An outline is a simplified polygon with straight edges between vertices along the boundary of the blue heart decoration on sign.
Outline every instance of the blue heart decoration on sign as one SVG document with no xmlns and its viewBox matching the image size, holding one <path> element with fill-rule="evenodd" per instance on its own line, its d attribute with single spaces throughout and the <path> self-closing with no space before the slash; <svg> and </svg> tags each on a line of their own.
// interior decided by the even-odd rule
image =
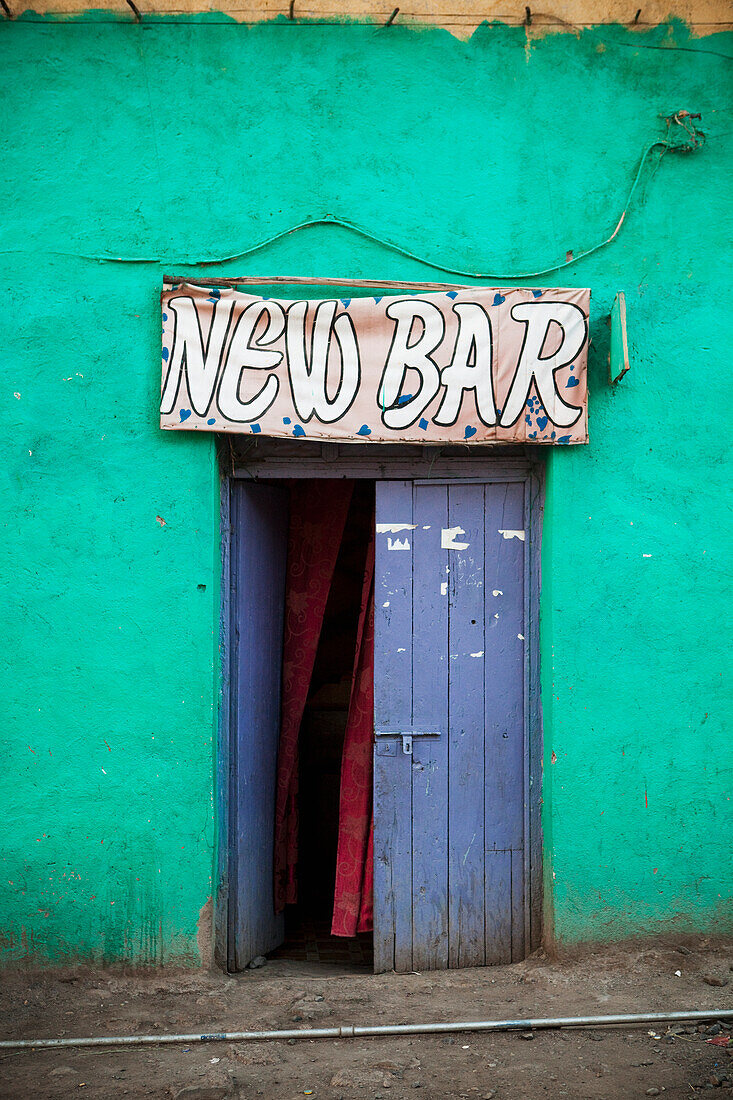
<svg viewBox="0 0 733 1100">
<path fill-rule="evenodd" d="M 545 416 L 541 416 L 537 418 L 537 425 L 539 429 L 543 431 L 546 427 L 549 419 Z"/>
<path fill-rule="evenodd" d="M 475 435 L 477 431 L 476 427 L 471 426 L 467 425 L 465 429 L 464 436 L 465 439 L 468 439 Z"/>
<path fill-rule="evenodd" d="M 180 422 L 183 422 L 189 418 L 192 414 L 190 409 L 180 409 L 179 412 Z"/>
<path fill-rule="evenodd" d="M 505 300 L 505 296 L 504 296 L 497 292 L 493 300 L 492 304 L 495 306 L 501 305 Z"/>
</svg>

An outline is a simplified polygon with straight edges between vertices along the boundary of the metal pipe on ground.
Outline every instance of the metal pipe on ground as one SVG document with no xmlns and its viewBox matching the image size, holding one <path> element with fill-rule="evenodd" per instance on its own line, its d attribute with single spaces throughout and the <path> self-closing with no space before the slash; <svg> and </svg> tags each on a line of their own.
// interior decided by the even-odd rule
<svg viewBox="0 0 733 1100">
<path fill-rule="evenodd" d="M 203 1043 L 221 1041 L 233 1042 L 300 1039 L 355 1038 L 460 1032 L 533 1030 L 572 1027 L 598 1027 L 612 1025 L 656 1024 L 714 1020 L 733 1020 L 733 1009 L 587 1016 L 538 1018 L 381 1025 L 345 1025 L 340 1027 L 158 1035 L 51 1038 L 0 1041 L 0 1050 L 53 1049 L 75 1047 L 143 1046 L 176 1043 Z"/>
</svg>

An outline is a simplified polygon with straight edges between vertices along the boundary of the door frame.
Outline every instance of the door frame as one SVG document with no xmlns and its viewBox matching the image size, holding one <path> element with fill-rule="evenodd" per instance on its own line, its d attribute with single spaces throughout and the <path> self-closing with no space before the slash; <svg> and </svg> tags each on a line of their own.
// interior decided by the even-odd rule
<svg viewBox="0 0 733 1100">
<path fill-rule="evenodd" d="M 447 454 L 435 447 L 341 444 L 294 445 L 284 441 L 257 441 L 257 454 L 228 454 L 221 478 L 221 535 L 222 557 L 220 630 L 219 635 L 220 679 L 215 795 L 217 844 L 215 859 L 216 891 L 214 903 L 213 954 L 216 966 L 230 971 L 234 956 L 230 935 L 229 859 L 232 810 L 230 796 L 231 771 L 237 743 L 236 708 L 232 705 L 231 676 L 234 648 L 232 644 L 233 595 L 231 490 L 233 482 L 307 478 L 473 482 L 525 481 L 525 528 L 529 533 L 529 552 L 525 557 L 524 600 L 527 626 L 524 675 L 525 706 L 524 777 L 525 849 L 525 940 L 528 955 L 543 943 L 543 849 L 542 826 L 543 742 L 539 632 L 542 521 L 544 504 L 545 463 L 534 448 L 517 456 L 480 451 L 468 455 L 464 447 Z"/>
</svg>

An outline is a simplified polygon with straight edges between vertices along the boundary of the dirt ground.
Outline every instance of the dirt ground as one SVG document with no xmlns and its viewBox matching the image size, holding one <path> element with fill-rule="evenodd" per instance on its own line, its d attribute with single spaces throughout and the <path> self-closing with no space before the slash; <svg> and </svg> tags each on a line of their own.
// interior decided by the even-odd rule
<svg viewBox="0 0 733 1100">
<path fill-rule="evenodd" d="M 716 1012 L 733 1007 L 733 944 L 689 938 L 679 942 L 585 952 L 557 962 L 540 954 L 513 966 L 419 974 L 374 976 L 361 969 L 280 960 L 237 976 L 201 972 L 133 974 L 108 970 L 7 974 L 0 984 L 0 1027 L 3 1038 L 210 1032 L 377 1023 L 427 1022 L 695 1009 L 709 1010 L 710 1025 L 571 1029 L 522 1033 L 463 1033 L 390 1038 L 207 1043 L 95 1050 L 0 1052 L 0 1096 L 3 1100 L 138 1097 L 189 1100 L 295 1100 L 309 1096 L 317 1100 L 436 1100 L 447 1097 L 463 1100 L 531 1100 L 549 1098 L 592 1100 L 660 1096 L 673 1100 L 704 1095 L 733 1096 L 733 1043 L 728 1050 L 719 1040 L 731 1031 L 715 1024 Z"/>
</svg>

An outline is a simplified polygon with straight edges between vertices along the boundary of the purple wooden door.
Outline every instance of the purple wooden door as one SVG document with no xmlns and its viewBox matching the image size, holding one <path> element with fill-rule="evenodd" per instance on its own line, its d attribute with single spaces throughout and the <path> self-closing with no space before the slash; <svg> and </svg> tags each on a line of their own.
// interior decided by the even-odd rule
<svg viewBox="0 0 733 1100">
<path fill-rule="evenodd" d="M 237 482 L 232 485 L 231 604 L 232 669 L 231 681 L 230 798 L 228 969 L 241 971 L 255 956 L 267 954 L 283 941 L 284 915 L 275 913 L 273 899 L 273 859 L 276 771 L 280 718 L 280 698 L 288 522 L 288 492 L 281 485 Z"/>
<path fill-rule="evenodd" d="M 375 902 L 375 971 L 407 971 L 473 966 L 522 959 L 530 949 L 528 708 L 527 694 L 528 482 L 519 478 L 496 483 L 382 481 L 376 486 L 374 876 Z"/>
</svg>

